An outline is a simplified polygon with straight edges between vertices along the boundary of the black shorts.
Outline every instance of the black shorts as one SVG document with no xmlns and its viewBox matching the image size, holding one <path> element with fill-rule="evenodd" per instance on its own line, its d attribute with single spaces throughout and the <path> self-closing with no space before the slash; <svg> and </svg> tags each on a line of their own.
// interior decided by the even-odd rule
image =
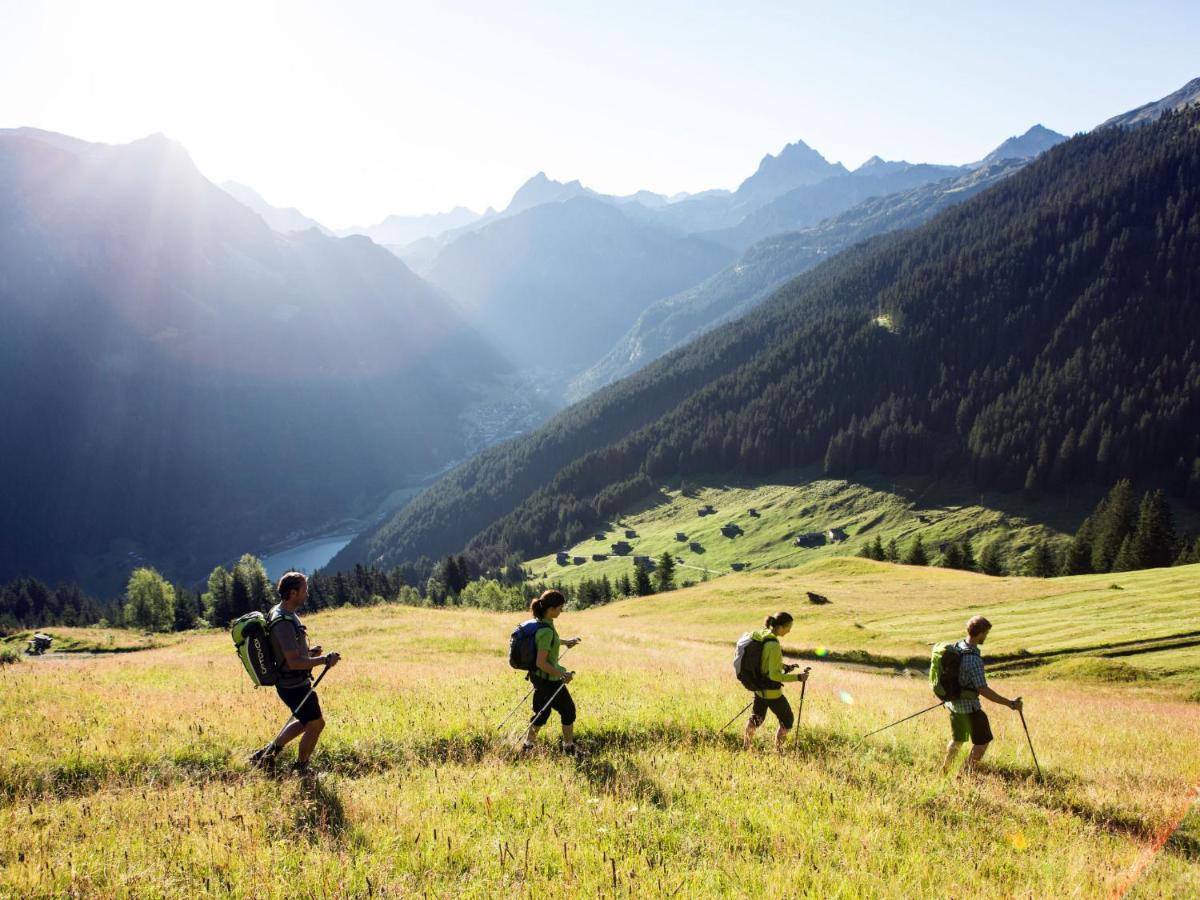
<svg viewBox="0 0 1200 900">
<path fill-rule="evenodd" d="M 753 702 L 752 712 L 750 722 L 755 727 L 762 725 L 768 710 L 774 713 L 782 727 L 790 729 L 794 726 L 794 716 L 790 705 L 785 695 L 769 700 L 756 695 Z"/>
<path fill-rule="evenodd" d="M 563 726 L 573 725 L 576 719 L 576 709 L 567 687 L 560 681 L 554 681 L 531 674 L 530 679 L 534 686 L 532 706 L 534 714 L 531 718 L 531 724 L 539 727 L 545 725 L 549 720 L 551 711 L 558 712 Z"/>
<path fill-rule="evenodd" d="M 285 687 L 281 685 L 276 685 L 277 694 L 299 722 L 306 724 L 323 718 L 316 692 L 309 693 L 312 684 L 307 683 L 296 687 Z M 302 700 L 304 704 L 297 708 Z M 304 699 L 307 694 L 309 699 Z"/>
<path fill-rule="evenodd" d="M 981 709 L 967 714 L 951 713 L 951 721 L 952 739 L 958 743 L 963 743 L 969 737 L 973 745 L 980 746 L 988 744 L 993 740 L 993 736 L 987 715 Z"/>
</svg>

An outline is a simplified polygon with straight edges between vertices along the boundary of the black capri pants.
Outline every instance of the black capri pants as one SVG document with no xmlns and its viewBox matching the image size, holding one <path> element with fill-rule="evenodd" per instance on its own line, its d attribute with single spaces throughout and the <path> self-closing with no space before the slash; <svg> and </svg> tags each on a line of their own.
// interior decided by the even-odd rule
<svg viewBox="0 0 1200 900">
<path fill-rule="evenodd" d="M 544 726 L 549 720 L 551 711 L 558 712 L 563 727 L 573 725 L 576 719 L 576 709 L 567 687 L 562 681 L 551 681 L 531 674 L 530 678 L 534 685 L 532 706 L 534 715 L 531 719 L 531 724 L 539 727 Z"/>
<path fill-rule="evenodd" d="M 758 727 L 763 724 L 768 709 L 775 714 L 781 726 L 790 730 L 794 724 L 794 716 L 790 705 L 785 695 L 769 700 L 756 695 L 753 704 L 750 724 L 754 727 Z"/>
</svg>

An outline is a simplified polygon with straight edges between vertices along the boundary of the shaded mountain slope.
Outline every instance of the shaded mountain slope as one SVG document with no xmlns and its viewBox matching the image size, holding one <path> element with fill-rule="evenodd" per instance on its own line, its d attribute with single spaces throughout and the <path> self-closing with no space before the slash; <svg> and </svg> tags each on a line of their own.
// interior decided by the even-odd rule
<svg viewBox="0 0 1200 900">
<path fill-rule="evenodd" d="M 1200 193 L 1200 112 L 1130 132 L 1112 128 L 1066 141 L 1015 175 L 914 231 L 875 238 L 802 275 L 749 315 L 712 332 L 566 411 L 529 436 L 496 448 L 448 476 L 347 554 L 385 563 L 461 549 L 490 564 L 516 553 L 528 558 L 569 543 L 660 481 L 693 473 L 736 470 L 758 475 L 819 461 L 834 475 L 870 466 L 884 471 L 965 474 L 980 488 L 1058 490 L 1075 481 L 1108 481 L 1122 475 L 1160 473 L 1176 492 L 1200 496 Z"/>
</svg>

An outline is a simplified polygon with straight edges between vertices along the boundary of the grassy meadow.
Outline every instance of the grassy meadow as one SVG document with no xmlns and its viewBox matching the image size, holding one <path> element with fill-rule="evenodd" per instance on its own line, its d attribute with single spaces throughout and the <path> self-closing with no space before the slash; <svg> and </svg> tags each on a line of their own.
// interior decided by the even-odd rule
<svg viewBox="0 0 1200 900">
<path fill-rule="evenodd" d="M 0 896 L 194 896 L 203 892 L 244 897 L 521 896 L 1106 897 L 1188 896 L 1200 893 L 1200 705 L 1194 696 L 1200 652 L 1177 635 L 1196 627 L 1198 567 L 1046 582 L 834 559 L 787 571 L 742 573 L 673 593 L 562 615 L 560 632 L 585 637 L 563 660 L 577 670 L 578 737 L 591 753 L 575 760 L 556 753 L 557 722 L 544 729 L 540 751 L 519 759 L 495 727 L 526 690 L 505 660 L 507 636 L 519 615 L 393 606 L 325 612 L 306 619 L 313 640 L 346 656 L 320 687 L 328 728 L 314 761 L 325 774 L 313 780 L 278 779 L 246 769 L 244 755 L 270 737 L 286 717 L 272 691 L 251 689 L 225 633 L 211 632 L 133 654 L 51 655 L 0 669 Z M 928 653 L 927 641 L 954 637 L 973 611 L 985 611 L 997 625 L 987 654 L 1038 666 L 997 666 L 994 687 L 1026 698 L 1026 715 L 1045 778 L 1037 781 L 1017 714 L 990 707 L 996 738 L 984 771 L 968 779 L 943 779 L 938 770 L 948 728 L 939 710 L 860 743 L 861 734 L 932 703 L 923 672 L 901 666 Z M 772 752 L 766 727 L 754 753 L 742 753 L 738 726 L 717 732 L 749 699 L 729 670 L 734 639 L 780 607 L 797 615 L 784 649 L 813 667 L 800 727 L 783 755 Z M 864 650 L 879 667 L 829 661 Z M 829 597 L 826 605 L 809 604 L 806 589 Z M 1102 655 L 1129 640 L 1129 656 Z"/>
</svg>

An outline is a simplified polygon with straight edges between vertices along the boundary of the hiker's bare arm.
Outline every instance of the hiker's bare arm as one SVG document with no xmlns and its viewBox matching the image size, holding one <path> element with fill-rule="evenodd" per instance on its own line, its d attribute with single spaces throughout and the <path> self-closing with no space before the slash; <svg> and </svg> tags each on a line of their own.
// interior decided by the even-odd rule
<svg viewBox="0 0 1200 900">
<path fill-rule="evenodd" d="M 572 677 L 570 673 L 560 667 L 556 667 L 550 664 L 548 658 L 548 651 L 540 648 L 538 651 L 536 664 L 538 669 L 550 675 L 558 677 L 562 677 L 565 682 L 569 682 Z"/>
<path fill-rule="evenodd" d="M 285 653 L 286 666 L 292 670 L 309 670 L 321 665 L 334 666 L 341 657 L 335 652 L 320 656 L 302 656 L 299 650 L 290 650 Z"/>
<path fill-rule="evenodd" d="M 1015 710 L 1020 708 L 1021 704 L 1021 700 L 1009 700 L 985 685 L 978 690 L 979 694 L 984 697 L 998 704 L 1009 707 L 1011 709 Z"/>
<path fill-rule="evenodd" d="M 580 636 L 573 638 L 562 640 L 562 644 L 568 648 L 575 647 L 581 640 Z"/>
</svg>

